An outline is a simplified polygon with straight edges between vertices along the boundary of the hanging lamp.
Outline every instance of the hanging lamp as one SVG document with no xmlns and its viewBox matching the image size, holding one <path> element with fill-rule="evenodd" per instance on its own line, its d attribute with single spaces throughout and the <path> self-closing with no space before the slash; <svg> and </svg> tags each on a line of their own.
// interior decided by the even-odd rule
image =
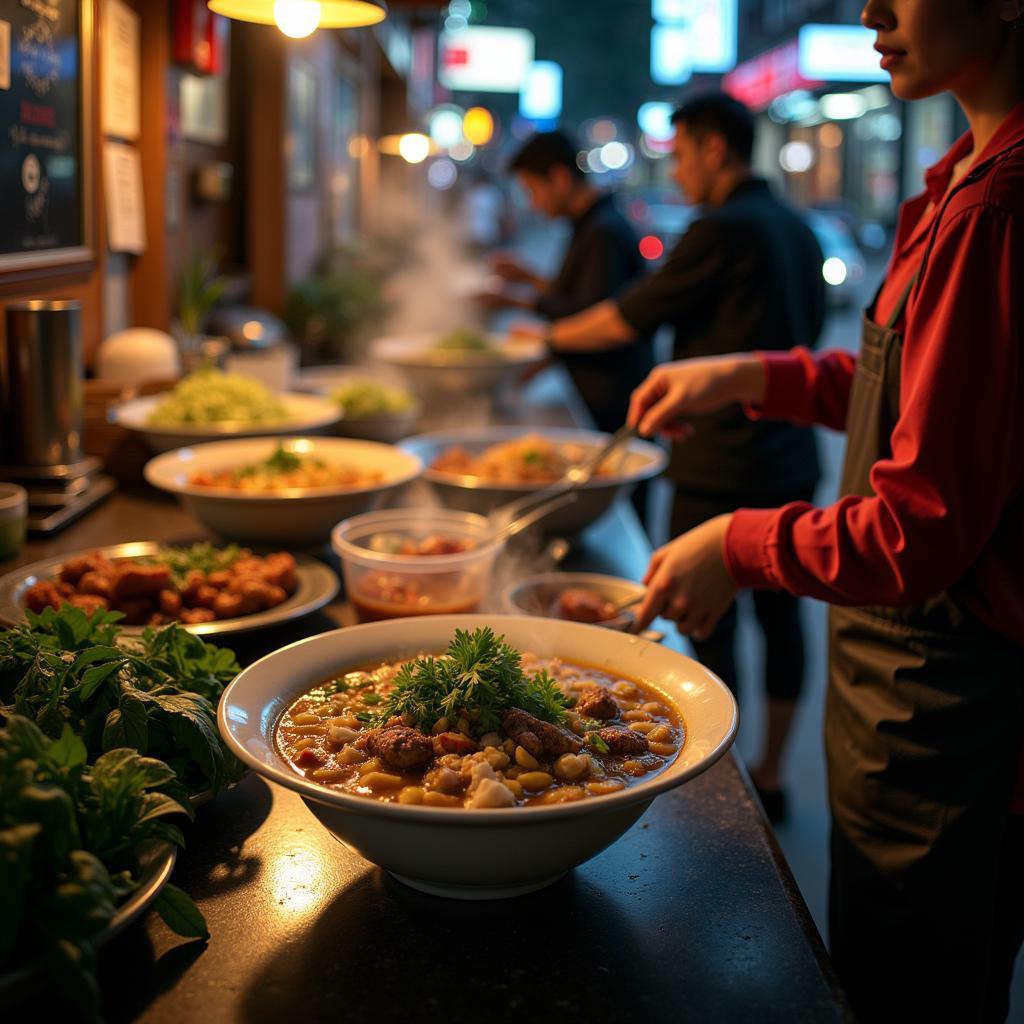
<svg viewBox="0 0 1024 1024">
<path fill-rule="evenodd" d="M 302 38 L 309 35 L 318 28 L 351 28 L 372 25 L 384 20 L 387 14 L 386 0 L 208 0 L 208 7 L 212 12 L 236 20 L 269 25 L 276 24 L 283 33 L 293 38 Z"/>
</svg>

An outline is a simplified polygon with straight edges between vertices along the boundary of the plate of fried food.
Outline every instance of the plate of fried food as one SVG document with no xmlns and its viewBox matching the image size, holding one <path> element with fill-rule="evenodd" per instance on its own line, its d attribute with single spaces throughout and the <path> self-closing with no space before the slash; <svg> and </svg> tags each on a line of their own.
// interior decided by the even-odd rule
<svg viewBox="0 0 1024 1024">
<path fill-rule="evenodd" d="M 312 558 L 283 551 L 261 553 L 233 544 L 218 546 L 206 541 L 184 546 L 161 545 L 155 542 L 131 542 L 44 559 L 22 567 L 0 579 L 0 620 L 12 624 L 22 621 L 26 609 L 37 612 L 68 603 L 90 612 L 100 607 L 123 613 L 124 633 L 139 633 L 145 628 L 177 621 L 199 636 L 251 631 L 307 615 L 328 603 L 338 593 L 338 578 L 331 568 Z"/>
</svg>

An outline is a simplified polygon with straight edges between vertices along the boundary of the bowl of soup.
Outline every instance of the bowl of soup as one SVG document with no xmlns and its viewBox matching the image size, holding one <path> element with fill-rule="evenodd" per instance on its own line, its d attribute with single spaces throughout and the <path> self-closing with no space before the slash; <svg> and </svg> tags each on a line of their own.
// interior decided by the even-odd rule
<svg viewBox="0 0 1024 1024">
<path fill-rule="evenodd" d="M 486 515 L 502 506 L 559 483 L 574 466 L 584 464 L 610 440 L 609 434 L 585 429 L 545 427 L 541 429 L 525 426 L 469 427 L 425 433 L 405 439 L 399 447 L 416 455 L 425 467 L 423 475 L 442 505 Z M 576 489 L 576 500 L 546 516 L 542 522 L 545 532 L 574 534 L 594 522 L 609 510 L 615 501 L 625 499 L 640 482 L 657 476 L 667 466 L 667 453 L 655 443 L 634 438 L 611 453 L 589 480 Z"/>
<path fill-rule="evenodd" d="M 624 578 L 595 573 L 549 572 L 520 578 L 507 586 L 502 593 L 502 606 L 510 613 L 532 615 L 601 625 L 606 628 L 625 630 L 631 629 L 634 622 L 633 612 L 647 591 L 642 584 Z M 626 607 L 626 602 L 636 602 Z"/>
<path fill-rule="evenodd" d="M 486 518 L 472 513 L 428 507 L 409 507 L 376 511 L 351 517 L 336 525 L 331 534 L 332 545 L 341 563 L 346 595 L 361 622 L 417 615 L 450 614 L 476 611 L 489 595 L 494 564 L 504 545 Z"/>
<path fill-rule="evenodd" d="M 429 893 L 463 899 L 504 898 L 540 889 L 600 852 L 630 828 L 658 795 L 683 784 L 713 765 L 733 743 L 738 720 L 735 702 L 724 683 L 694 660 L 641 638 L 586 624 L 508 615 L 419 616 L 366 624 L 308 638 L 270 654 L 243 671 L 220 699 L 219 726 L 229 748 L 255 772 L 299 794 L 315 818 L 344 844 L 410 886 Z"/>
<path fill-rule="evenodd" d="M 210 529 L 226 539 L 286 546 L 312 546 L 326 543 L 335 524 L 343 518 L 375 508 L 420 473 L 422 466 L 417 458 L 391 445 L 348 438 L 304 437 L 231 439 L 195 445 L 158 455 L 145 464 L 144 475 L 150 485 L 176 495 L 184 508 Z"/>
</svg>

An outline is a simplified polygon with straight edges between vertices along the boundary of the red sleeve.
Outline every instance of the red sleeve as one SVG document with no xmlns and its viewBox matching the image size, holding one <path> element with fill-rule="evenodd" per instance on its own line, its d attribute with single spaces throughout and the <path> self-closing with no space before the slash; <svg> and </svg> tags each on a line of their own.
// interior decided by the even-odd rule
<svg viewBox="0 0 1024 1024">
<path fill-rule="evenodd" d="M 908 314 L 901 373 L 901 413 L 892 435 L 892 456 L 876 463 L 871 472 L 872 497 L 846 497 L 824 510 L 797 503 L 775 510 L 741 510 L 735 514 L 725 542 L 726 564 L 740 586 L 781 588 L 838 604 L 913 604 L 945 589 L 967 573 L 1000 521 L 1011 498 L 1020 490 L 1024 473 L 1024 407 L 1021 352 L 1024 302 L 1014 285 L 1024 278 L 1024 224 L 999 207 L 978 205 L 961 212 L 941 228 Z"/>
<path fill-rule="evenodd" d="M 752 418 L 784 419 L 803 425 L 817 424 L 841 431 L 845 428 L 847 406 L 853 378 L 855 359 L 851 353 L 837 350 L 812 355 L 806 348 L 799 347 L 786 352 L 756 352 L 766 371 L 766 395 L 759 406 L 746 406 L 746 413 Z"/>
</svg>

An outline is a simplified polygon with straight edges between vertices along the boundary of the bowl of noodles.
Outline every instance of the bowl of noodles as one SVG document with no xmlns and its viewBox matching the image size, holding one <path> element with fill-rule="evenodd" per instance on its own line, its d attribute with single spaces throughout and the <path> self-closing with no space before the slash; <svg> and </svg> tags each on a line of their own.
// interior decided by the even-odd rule
<svg viewBox="0 0 1024 1024">
<path fill-rule="evenodd" d="M 545 428 L 541 431 L 525 426 L 468 428 L 422 434 L 402 441 L 401 447 L 420 459 L 425 467 L 422 478 L 430 483 L 441 502 L 448 507 L 486 515 L 502 505 L 560 482 L 572 466 L 584 462 L 610 439 L 610 435 L 596 431 L 566 428 Z M 617 500 L 626 498 L 639 482 L 660 474 L 668 461 L 664 450 L 651 442 L 634 439 L 615 450 L 587 483 L 581 486 L 575 502 L 555 511 L 542 522 L 548 532 L 574 533 L 586 527 L 606 513 Z"/>
</svg>

